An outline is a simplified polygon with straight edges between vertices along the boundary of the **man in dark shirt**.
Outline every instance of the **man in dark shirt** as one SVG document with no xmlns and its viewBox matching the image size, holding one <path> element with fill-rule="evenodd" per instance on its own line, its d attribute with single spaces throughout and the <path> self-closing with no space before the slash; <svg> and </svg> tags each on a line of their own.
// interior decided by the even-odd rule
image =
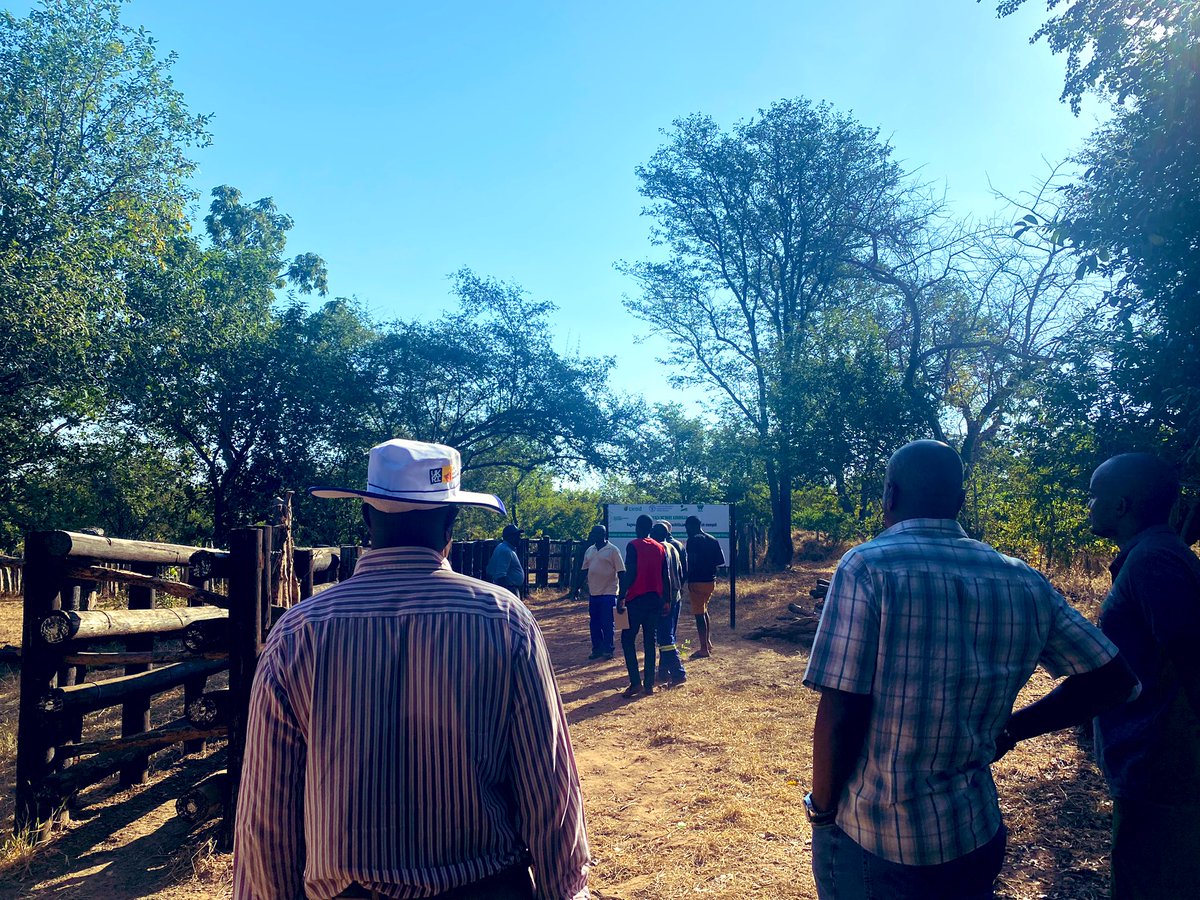
<svg viewBox="0 0 1200 900">
<path fill-rule="evenodd" d="M 689 516 L 684 523 L 688 535 L 687 548 L 688 567 L 687 571 L 688 593 L 692 612 L 695 618 L 700 646 L 698 650 L 692 654 L 692 658 L 705 658 L 710 656 L 712 648 L 710 623 L 708 604 L 714 591 L 717 570 L 727 564 L 721 546 L 715 537 L 703 531 L 698 516 Z"/>
<path fill-rule="evenodd" d="M 1146 453 L 1117 455 L 1097 468 L 1091 480 L 1089 506 L 1092 531 L 1115 542 L 1121 550 L 1110 566 L 1114 583 L 1101 609 L 1100 628 L 1118 647 L 1143 685 L 1140 696 L 1102 714 L 1095 721 L 1097 753 L 1113 798 L 1112 896 L 1117 900 L 1129 898 L 1200 898 L 1200 561 L 1167 524 L 1179 492 L 1179 484 L 1169 465 Z"/>
</svg>

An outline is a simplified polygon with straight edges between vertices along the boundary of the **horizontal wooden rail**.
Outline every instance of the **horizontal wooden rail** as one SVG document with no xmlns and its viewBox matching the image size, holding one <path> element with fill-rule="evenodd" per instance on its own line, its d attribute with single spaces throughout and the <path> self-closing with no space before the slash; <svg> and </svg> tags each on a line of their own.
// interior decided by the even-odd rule
<svg viewBox="0 0 1200 900">
<path fill-rule="evenodd" d="M 128 748 L 116 752 L 101 754 L 80 762 L 58 773 L 50 775 L 35 784 L 33 790 L 40 802 L 49 808 L 57 808 L 71 799 L 75 794 L 113 774 L 145 753 L 143 749 Z"/>
<path fill-rule="evenodd" d="M 191 601 L 197 601 L 224 608 L 228 607 L 228 597 L 187 583 L 144 575 L 133 572 L 95 566 L 77 566 L 68 568 L 62 573 L 65 578 L 82 581 L 118 583 L 152 589 L 171 596 Z"/>
<path fill-rule="evenodd" d="M 86 666 L 93 669 L 134 665 L 158 665 L 199 660 L 228 660 L 228 653 L 224 651 L 181 652 L 177 651 L 162 650 L 157 651 L 103 652 L 83 652 L 66 654 L 59 658 L 62 665 Z"/>
<path fill-rule="evenodd" d="M 297 547 L 294 552 L 304 551 L 311 554 L 313 574 L 324 572 L 337 566 L 339 561 L 338 548 L 330 547 L 321 547 L 303 548 Z"/>
<path fill-rule="evenodd" d="M 30 539 L 39 541 L 46 555 L 53 558 L 82 557 L 114 562 L 138 562 L 172 566 L 189 566 L 192 555 L 204 549 L 183 545 L 118 539 L 66 531 L 49 531 L 30 534 Z"/>
<path fill-rule="evenodd" d="M 55 610 L 42 618 L 38 629 L 41 637 L 47 644 L 60 644 L 67 641 L 180 631 L 197 622 L 228 617 L 227 611 L 211 606 L 196 607 L 75 611 Z"/>
<path fill-rule="evenodd" d="M 121 751 L 128 749 L 153 750 L 187 741 L 223 737 L 227 734 L 227 728 L 220 726 L 201 728 L 194 726 L 188 720 L 182 719 L 173 723 L 126 737 L 69 744 L 56 747 L 55 760 L 63 760 L 88 755 Z"/>
<path fill-rule="evenodd" d="M 194 677 L 211 675 L 228 667 L 224 660 L 199 660 L 194 662 L 179 663 L 141 673 L 65 687 L 53 688 L 39 699 L 38 708 L 45 713 L 87 713 L 111 706 L 137 696 L 157 693 L 177 686 Z"/>
</svg>

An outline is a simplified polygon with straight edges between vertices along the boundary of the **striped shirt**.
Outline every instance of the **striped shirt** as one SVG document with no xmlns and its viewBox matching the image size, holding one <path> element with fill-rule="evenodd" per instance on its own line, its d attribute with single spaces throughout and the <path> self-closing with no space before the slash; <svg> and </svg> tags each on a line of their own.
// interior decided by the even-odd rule
<svg viewBox="0 0 1200 900">
<path fill-rule="evenodd" d="M 837 824 L 865 850 L 905 866 L 938 864 L 959 858 L 991 840 L 1002 822 L 990 767 L 996 740 L 1010 714 L 1018 692 L 1039 663 L 1056 677 L 1094 670 L 1116 657 L 1117 649 L 1058 594 L 1043 576 L 1025 564 L 968 537 L 953 519 L 910 519 L 844 555 L 830 585 L 804 680 L 807 686 L 872 696 L 864 749 L 837 805 Z"/>
<path fill-rule="evenodd" d="M 527 858 L 532 863 L 539 898 L 586 898 L 589 855 L 578 776 L 563 708 L 541 633 L 528 609 L 506 590 L 453 572 L 436 551 L 410 547 L 373 550 L 362 555 L 353 577 L 292 608 L 273 628 L 255 672 L 234 847 L 235 898 L 330 898 L 355 882 L 394 898 L 426 897 L 480 880 Z"/>
</svg>

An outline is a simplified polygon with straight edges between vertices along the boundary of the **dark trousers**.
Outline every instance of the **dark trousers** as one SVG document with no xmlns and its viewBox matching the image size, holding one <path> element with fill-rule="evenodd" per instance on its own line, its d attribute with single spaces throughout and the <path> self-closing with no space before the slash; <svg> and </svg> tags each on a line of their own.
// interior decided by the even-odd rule
<svg viewBox="0 0 1200 900">
<path fill-rule="evenodd" d="M 993 884 L 1003 864 L 1007 830 L 1002 825 L 995 836 L 981 847 L 959 858 L 939 865 L 911 866 L 894 863 L 866 851 L 836 825 L 813 827 L 812 851 L 813 869 L 819 900 L 990 900 L 994 897 Z"/>
<path fill-rule="evenodd" d="M 686 675 L 676 642 L 677 628 L 681 605 L 681 601 L 677 598 L 672 605 L 670 615 L 660 617 L 656 629 L 656 638 L 661 656 L 661 667 L 667 678 L 674 682 L 686 680 Z"/>
<path fill-rule="evenodd" d="M 614 651 L 614 624 L 613 613 L 616 603 L 616 595 L 593 595 L 589 600 L 590 631 L 592 651 L 611 655 Z"/>
<path fill-rule="evenodd" d="M 1195 900 L 1200 897 L 1200 805 L 1171 806 L 1114 798 L 1113 805 L 1111 871 L 1113 900 Z"/>
<path fill-rule="evenodd" d="M 621 641 L 631 685 L 636 687 L 641 685 L 644 689 L 653 688 L 655 681 L 656 649 L 655 632 L 660 615 L 662 602 L 660 595 L 655 593 L 641 595 L 628 601 L 626 605 L 629 616 L 630 627 L 622 630 Z M 645 679 L 639 677 L 636 644 L 636 640 L 639 629 L 643 631 Z"/>
<path fill-rule="evenodd" d="M 528 866 L 524 865 L 516 865 L 477 882 L 434 895 L 434 900 L 532 900 L 534 893 L 533 885 Z M 336 898 L 374 898 L 385 900 L 387 895 L 353 884 Z"/>
</svg>

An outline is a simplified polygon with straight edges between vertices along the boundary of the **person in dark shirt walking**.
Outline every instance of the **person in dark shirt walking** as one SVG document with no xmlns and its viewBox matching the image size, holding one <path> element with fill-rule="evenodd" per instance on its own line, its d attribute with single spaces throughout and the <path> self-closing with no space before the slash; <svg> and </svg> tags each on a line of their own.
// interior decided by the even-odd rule
<svg viewBox="0 0 1200 900">
<path fill-rule="evenodd" d="M 720 543 L 716 538 L 702 530 L 700 519 L 693 515 L 685 520 L 685 527 L 688 535 L 687 548 L 688 567 L 687 572 L 687 585 L 691 611 L 695 618 L 700 646 L 691 656 L 696 659 L 709 657 L 712 651 L 711 628 L 708 605 L 715 588 L 717 570 L 727 564 Z"/>
</svg>

